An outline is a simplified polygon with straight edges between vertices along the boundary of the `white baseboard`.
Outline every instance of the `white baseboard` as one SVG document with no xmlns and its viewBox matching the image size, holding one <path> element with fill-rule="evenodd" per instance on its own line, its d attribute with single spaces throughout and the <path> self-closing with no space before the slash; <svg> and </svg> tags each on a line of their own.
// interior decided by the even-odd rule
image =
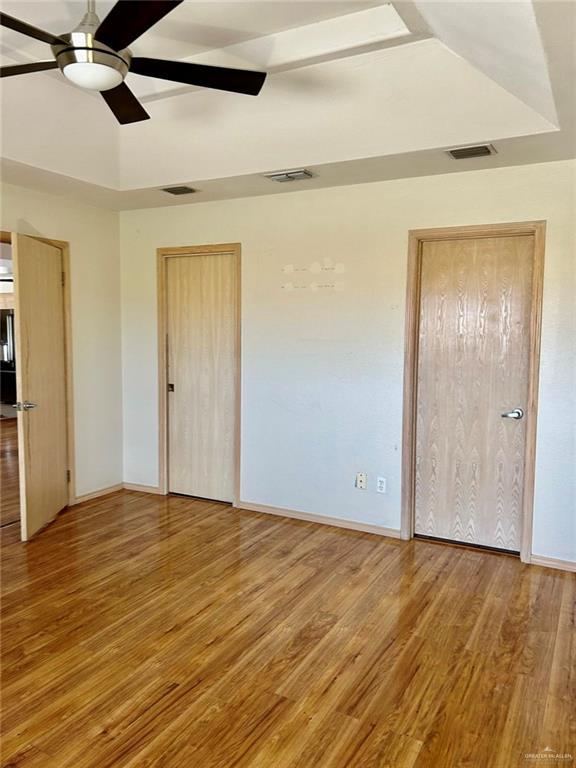
<svg viewBox="0 0 576 768">
<path fill-rule="evenodd" d="M 135 491 L 152 494 L 162 495 L 166 495 L 162 489 L 157 486 L 151 486 L 136 484 L 128 483 L 124 483 L 122 487 L 126 490 Z"/>
<path fill-rule="evenodd" d="M 331 526 L 352 530 L 375 534 L 396 539 L 400 539 L 400 530 L 388 528 L 381 526 L 353 521 L 327 516 L 281 508 L 244 501 L 241 501 L 235 506 L 240 509 L 268 514 Z"/>
<path fill-rule="evenodd" d="M 235 508 L 251 511 L 341 528 L 374 534 L 397 539 L 401 539 L 401 530 L 381 526 L 299 511 L 254 503 L 246 501 L 239 501 Z M 126 483 L 122 483 L 102 489 L 75 498 L 71 505 L 79 504 L 123 490 L 127 490 L 159 495 L 166 495 L 160 487 Z M 576 562 L 532 554 L 529 564 L 571 572 L 576 572 Z"/>
<path fill-rule="evenodd" d="M 107 487 L 90 493 L 84 494 L 80 496 L 76 496 L 70 503 L 71 506 L 95 499 L 103 496 L 108 495 L 123 489 L 124 485 L 121 483 L 113 486 Z"/>
<path fill-rule="evenodd" d="M 576 572 L 576 562 L 532 554 L 530 558 L 530 564 L 572 572 Z"/>
<path fill-rule="evenodd" d="M 126 483 L 121 483 L 76 497 L 70 502 L 70 506 L 76 505 L 114 493 L 118 491 L 125 490 L 135 491 L 152 494 L 157 494 L 164 495 L 162 490 L 158 487 Z"/>
</svg>

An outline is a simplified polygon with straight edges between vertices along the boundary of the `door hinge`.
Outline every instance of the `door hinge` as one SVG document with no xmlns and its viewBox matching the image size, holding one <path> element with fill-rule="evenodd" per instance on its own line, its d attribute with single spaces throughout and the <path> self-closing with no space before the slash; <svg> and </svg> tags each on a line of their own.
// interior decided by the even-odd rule
<svg viewBox="0 0 576 768">
<path fill-rule="evenodd" d="M 66 479 L 69 484 L 71 480 L 71 472 L 68 468 L 68 470 L 66 470 Z"/>
<path fill-rule="evenodd" d="M 63 288 L 65 285 L 65 274 L 63 271 L 61 274 L 61 282 Z"/>
</svg>

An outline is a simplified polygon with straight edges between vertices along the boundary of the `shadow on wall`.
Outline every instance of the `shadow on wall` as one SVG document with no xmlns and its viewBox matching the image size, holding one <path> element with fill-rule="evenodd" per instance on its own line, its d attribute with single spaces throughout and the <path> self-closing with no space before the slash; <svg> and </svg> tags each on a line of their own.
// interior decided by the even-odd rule
<svg viewBox="0 0 576 768">
<path fill-rule="evenodd" d="M 45 237 L 46 235 L 38 230 L 37 228 L 25 219 L 18 219 L 17 226 L 15 231 L 19 234 L 40 237 Z"/>
</svg>

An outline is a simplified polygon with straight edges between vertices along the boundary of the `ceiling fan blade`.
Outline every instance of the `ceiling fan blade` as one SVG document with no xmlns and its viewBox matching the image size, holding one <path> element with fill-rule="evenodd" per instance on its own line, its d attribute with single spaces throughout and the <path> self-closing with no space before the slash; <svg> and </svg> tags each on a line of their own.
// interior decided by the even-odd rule
<svg viewBox="0 0 576 768">
<path fill-rule="evenodd" d="M 141 57 L 134 57 L 131 62 L 130 71 L 137 74 L 192 85 L 250 95 L 258 95 L 265 81 L 266 73 L 248 70 L 221 67 L 185 62 L 165 60 Z"/>
<path fill-rule="evenodd" d="M 120 85 L 112 89 L 106 91 L 102 91 L 101 94 L 120 124 L 127 124 L 142 121 L 150 118 L 140 103 L 125 83 L 121 83 Z"/>
<path fill-rule="evenodd" d="M 180 4 L 184 0 L 119 0 L 99 26 L 95 36 L 97 40 L 107 45 L 117 51 L 125 48 Z"/>
<path fill-rule="evenodd" d="M 10 77 L 10 76 L 37 72 L 59 68 L 56 61 L 45 61 L 43 62 L 37 62 L 24 64 L 12 65 L 0 67 L 0 77 Z"/>
<path fill-rule="evenodd" d="M 0 25 L 8 28 L 27 36 L 41 41 L 51 45 L 56 45 L 67 44 L 65 40 L 57 36 L 33 26 L 23 21 L 17 19 L 5 13 L 0 12 Z"/>
</svg>

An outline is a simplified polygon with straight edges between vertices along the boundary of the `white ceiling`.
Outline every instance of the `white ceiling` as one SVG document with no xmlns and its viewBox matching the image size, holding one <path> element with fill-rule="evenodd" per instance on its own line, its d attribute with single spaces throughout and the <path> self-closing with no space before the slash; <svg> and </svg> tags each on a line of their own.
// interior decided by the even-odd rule
<svg viewBox="0 0 576 768">
<path fill-rule="evenodd" d="M 220 48 L 283 30 L 301 26 L 325 19 L 380 5 L 379 0 L 323 0 L 310 2 L 263 0 L 250 1 L 232 0 L 225 2 L 195 0 L 182 3 L 130 47 L 136 55 L 180 59 L 215 48 Z M 82 0 L 2 0 L 2 11 L 57 34 L 69 31 L 79 23 L 85 11 L 86 3 Z M 3 33 L 2 54 L 14 50 L 33 58 L 46 52 L 46 46 L 6 29 Z M 96 0 L 96 11 L 103 20 L 116 0 Z"/>
<path fill-rule="evenodd" d="M 574 156 L 575 99 L 573 90 L 576 68 L 571 46 L 576 22 L 574 2 L 516 0 L 512 2 L 398 2 L 392 6 L 375 2 L 273 2 L 194 2 L 188 0 L 131 46 L 135 54 L 265 69 L 271 73 L 259 98 L 188 88 L 129 74 L 127 82 L 144 102 L 152 120 L 119 127 L 99 95 L 73 88 L 55 71 L 2 80 L 2 170 L 4 181 L 53 189 L 117 208 L 169 204 L 284 191 L 294 185 L 276 185 L 261 177 L 264 172 L 305 165 L 318 173 L 306 188 L 544 160 Z M 4 11 L 56 33 L 73 28 L 84 10 L 81 2 L 2 0 Z M 3 29 L 0 45 L 2 64 L 50 58 L 49 47 Z M 493 141 L 499 152 L 495 157 L 455 165 L 442 150 L 448 146 Z M 201 191 L 192 198 L 169 198 L 157 188 L 187 182 Z M 102 18 L 112 2 L 96 3 Z"/>
<path fill-rule="evenodd" d="M 166 99 L 149 105 L 153 119 L 120 133 L 120 187 L 160 186 L 164 181 L 181 182 L 182 156 L 187 158 L 196 178 L 206 179 L 260 172 L 282 168 L 396 154 L 431 148 L 551 131 L 552 124 L 437 41 L 432 39 L 405 46 L 362 54 L 351 59 L 336 60 L 272 76 L 272 86 L 247 103 L 245 97 L 202 90 L 187 98 Z M 165 144 L 163 136 L 177 137 L 176 143 Z"/>
</svg>

